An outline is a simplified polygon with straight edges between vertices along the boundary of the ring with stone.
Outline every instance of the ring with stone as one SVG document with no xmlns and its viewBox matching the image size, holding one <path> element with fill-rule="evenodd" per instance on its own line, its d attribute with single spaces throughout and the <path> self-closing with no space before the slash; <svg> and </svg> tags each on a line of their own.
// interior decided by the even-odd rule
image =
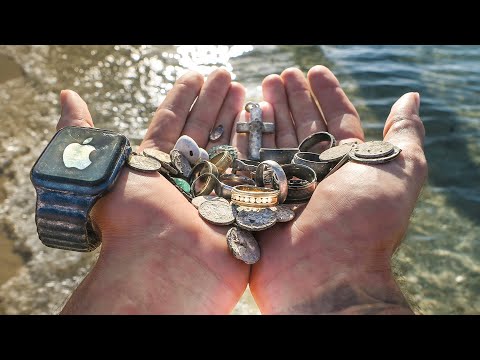
<svg viewBox="0 0 480 360">
<path fill-rule="evenodd" d="M 336 141 L 334 136 L 331 134 L 327 132 L 318 132 L 312 134 L 308 136 L 300 143 L 299 147 L 299 151 L 302 152 L 308 152 L 308 150 L 317 144 L 324 141 L 328 141 L 329 143 L 328 149 L 329 148 L 331 148 L 336 145 Z"/>
<path fill-rule="evenodd" d="M 259 155 L 260 153 L 260 161 L 272 160 L 280 164 L 280 165 L 285 164 L 291 163 L 295 154 L 300 150 L 297 148 L 282 148 L 278 149 L 274 148 L 260 148 Z"/>
<path fill-rule="evenodd" d="M 241 206 L 254 207 L 271 207 L 276 205 L 279 203 L 279 199 L 280 191 L 278 190 L 261 187 L 254 186 L 250 185 L 238 185 L 232 188 L 231 195 L 231 200 L 233 204 Z"/>
<path fill-rule="evenodd" d="M 233 159 L 233 158 L 229 152 L 230 151 L 222 151 L 224 152 L 220 152 L 211 158 L 210 161 L 213 164 L 217 167 L 219 174 L 221 174 L 225 173 L 227 169 L 232 167 Z"/>
<path fill-rule="evenodd" d="M 207 179 L 198 193 L 195 192 L 194 187 L 199 177 L 204 174 L 212 174 L 217 179 L 219 172 L 216 166 L 208 161 L 201 161 L 196 164 L 192 170 L 191 177 L 190 175 L 189 182 L 191 187 L 191 191 L 195 196 L 199 196 L 208 195 L 214 190 L 216 183 L 211 178 L 207 178 Z"/>
<path fill-rule="evenodd" d="M 282 166 L 288 180 L 287 182 L 288 186 L 288 191 L 285 203 L 291 203 L 308 202 L 316 189 L 317 181 L 316 174 L 314 170 L 307 166 L 298 164 L 287 164 Z"/>
<path fill-rule="evenodd" d="M 279 190 L 279 196 L 278 203 L 281 204 L 284 202 L 287 197 L 288 189 L 287 177 L 281 165 L 274 161 L 270 160 L 267 160 L 260 163 L 257 168 L 255 175 L 255 179 L 257 186 L 261 187 L 265 186 L 265 180 L 264 176 L 265 168 L 268 167 L 273 173 L 272 186 Z"/>
</svg>

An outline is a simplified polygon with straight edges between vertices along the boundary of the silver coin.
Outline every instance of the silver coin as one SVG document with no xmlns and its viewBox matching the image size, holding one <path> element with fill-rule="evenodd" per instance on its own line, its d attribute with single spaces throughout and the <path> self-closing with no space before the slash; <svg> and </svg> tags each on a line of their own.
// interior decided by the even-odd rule
<svg viewBox="0 0 480 360">
<path fill-rule="evenodd" d="M 291 208 L 284 205 L 278 205 L 275 207 L 270 208 L 275 212 L 277 218 L 277 222 L 288 222 L 294 219 L 295 217 L 295 213 Z"/>
<path fill-rule="evenodd" d="M 141 155 L 135 154 L 131 154 L 127 161 L 127 165 L 131 168 L 138 171 L 145 172 L 155 172 L 161 170 L 161 163 L 155 159 Z"/>
<path fill-rule="evenodd" d="M 253 264 L 257 262 L 260 258 L 260 248 L 256 240 L 250 232 L 236 227 L 232 227 L 226 234 L 227 244 L 234 257 L 242 261 L 247 264 Z"/>
<path fill-rule="evenodd" d="M 231 206 L 228 202 L 213 200 L 209 200 L 202 203 L 198 208 L 199 213 L 202 218 L 207 221 L 214 224 L 219 225 L 227 225 L 232 224 L 235 220 Z"/>
<path fill-rule="evenodd" d="M 187 158 L 176 149 L 173 149 L 170 153 L 171 160 L 173 165 L 178 171 L 181 175 L 187 178 L 191 175 L 192 169 L 192 168 Z"/>
<path fill-rule="evenodd" d="M 320 161 L 334 162 L 339 160 L 344 157 L 347 153 L 349 153 L 352 148 L 352 144 L 341 144 L 343 145 L 335 146 L 322 152 L 319 156 Z"/>
<path fill-rule="evenodd" d="M 267 229 L 271 227 L 277 222 L 277 218 L 275 212 L 268 208 L 250 208 L 248 209 L 237 209 L 236 222 L 239 227 L 245 230 L 252 231 L 261 231 Z"/>
<path fill-rule="evenodd" d="M 224 132 L 224 128 L 223 125 L 219 125 L 211 131 L 209 137 L 210 141 L 214 142 L 221 138 Z"/>
<path fill-rule="evenodd" d="M 225 203 L 229 204 L 228 200 L 224 199 L 224 198 L 212 195 L 207 195 L 203 196 L 198 196 L 192 199 L 192 204 L 198 209 L 200 205 L 206 201 L 212 201 L 212 200 L 225 202 Z"/>
<path fill-rule="evenodd" d="M 386 157 L 394 152 L 394 147 L 391 143 L 380 141 L 372 141 L 357 145 L 353 152 L 356 157 L 369 159 Z"/>
<path fill-rule="evenodd" d="M 171 162 L 171 158 L 169 154 L 159 150 L 152 148 L 147 148 L 143 150 L 143 154 L 146 156 L 152 157 L 161 162 L 162 163 L 169 163 Z"/>
<path fill-rule="evenodd" d="M 349 154 L 349 160 L 360 163 L 369 164 L 373 164 L 371 165 L 378 164 L 386 163 L 390 161 L 391 161 L 399 155 L 401 151 L 401 149 L 395 146 L 394 145 L 393 151 L 390 155 L 378 158 L 365 158 L 357 157 L 355 151 L 352 150 Z"/>
</svg>

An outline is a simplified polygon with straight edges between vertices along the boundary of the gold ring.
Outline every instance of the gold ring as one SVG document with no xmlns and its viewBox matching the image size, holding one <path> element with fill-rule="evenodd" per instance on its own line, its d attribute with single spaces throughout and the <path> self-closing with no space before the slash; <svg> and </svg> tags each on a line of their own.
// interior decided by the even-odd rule
<svg viewBox="0 0 480 360">
<path fill-rule="evenodd" d="M 216 166 L 219 172 L 219 174 L 223 174 L 228 168 L 232 167 L 233 162 L 233 158 L 228 151 L 223 151 L 213 156 L 210 160 L 210 162 Z"/>
<path fill-rule="evenodd" d="M 274 206 L 278 204 L 278 199 L 280 191 L 278 190 L 261 187 L 258 187 L 250 185 L 238 185 L 232 188 L 231 195 L 231 199 L 232 203 L 238 205 L 242 206 L 255 207 L 270 207 Z"/>
</svg>

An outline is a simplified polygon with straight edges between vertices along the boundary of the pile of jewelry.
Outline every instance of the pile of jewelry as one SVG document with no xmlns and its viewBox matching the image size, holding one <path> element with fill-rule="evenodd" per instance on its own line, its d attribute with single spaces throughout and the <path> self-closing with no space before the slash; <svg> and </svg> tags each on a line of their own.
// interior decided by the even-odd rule
<svg viewBox="0 0 480 360">
<path fill-rule="evenodd" d="M 181 136 L 169 154 L 155 149 L 145 149 L 142 154 L 132 153 L 127 162 L 128 166 L 139 171 L 158 171 L 169 181 L 197 208 L 200 215 L 204 220 L 215 225 L 232 226 L 227 233 L 227 244 L 233 255 L 248 264 L 253 264 L 260 259 L 260 248 L 252 233 L 265 230 L 279 223 L 291 221 L 295 218 L 295 210 L 307 203 L 313 194 L 318 183 L 335 172 L 348 161 L 369 164 L 380 164 L 390 161 L 400 154 L 401 149 L 387 142 L 373 141 L 360 144 L 356 142 L 337 145 L 334 136 L 327 132 L 317 132 L 305 138 L 297 148 L 285 148 L 275 149 L 262 147 L 262 133 L 274 133 L 274 124 L 263 122 L 261 109 L 258 104 L 249 102 L 245 108 L 250 114 L 250 122 L 237 122 L 236 133 L 249 133 L 248 159 L 239 159 L 237 149 L 229 145 L 214 146 L 208 151 L 199 147 L 193 139 L 185 135 Z M 220 125 L 210 133 L 210 141 L 217 141 L 221 136 L 224 128 Z M 314 153 L 311 148 L 323 143 L 325 149 Z"/>
</svg>

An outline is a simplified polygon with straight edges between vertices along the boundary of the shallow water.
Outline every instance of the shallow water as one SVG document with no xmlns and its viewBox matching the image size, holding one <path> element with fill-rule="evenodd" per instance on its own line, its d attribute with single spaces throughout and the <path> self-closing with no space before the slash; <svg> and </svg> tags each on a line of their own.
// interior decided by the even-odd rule
<svg viewBox="0 0 480 360">
<path fill-rule="evenodd" d="M 381 138 L 384 121 L 393 102 L 406 91 L 418 91 L 421 95 L 421 113 L 427 132 L 425 147 L 429 164 L 429 179 L 415 210 L 404 244 L 395 257 L 395 266 L 403 287 L 419 313 L 431 314 L 480 313 L 480 221 L 479 165 L 480 161 L 480 107 L 478 100 L 480 89 L 480 48 L 475 46 L 162 46 L 0 46 L 0 313 L 17 314 L 55 313 L 95 261 L 98 251 L 90 254 L 67 252 L 44 247 L 37 238 L 34 223 L 35 194 L 28 177 L 31 166 L 54 133 L 59 114 L 58 94 L 62 88 L 74 89 L 86 100 L 97 126 L 123 132 L 136 143 L 142 138 L 151 115 L 177 77 L 188 69 L 195 69 L 206 75 L 218 66 L 224 66 L 248 88 L 247 99 L 261 100 L 260 82 L 269 73 L 279 73 L 288 66 L 296 66 L 306 71 L 315 64 L 325 64 L 333 70 L 360 113 L 369 140 Z M 248 291 L 233 313 L 259 313 Z"/>
</svg>

